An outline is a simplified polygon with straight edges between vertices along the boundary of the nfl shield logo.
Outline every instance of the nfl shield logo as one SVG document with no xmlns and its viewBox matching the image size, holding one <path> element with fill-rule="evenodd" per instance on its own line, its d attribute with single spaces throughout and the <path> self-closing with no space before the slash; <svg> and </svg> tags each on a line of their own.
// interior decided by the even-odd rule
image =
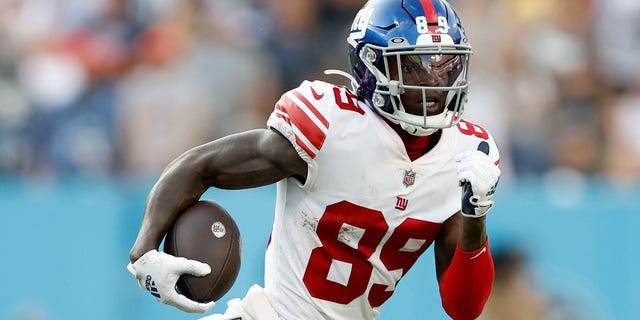
<svg viewBox="0 0 640 320">
<path fill-rule="evenodd" d="M 403 184 L 407 187 L 408 187 L 414 184 L 415 180 L 415 177 L 416 173 L 411 169 L 409 170 L 405 170 L 405 176 L 404 174 Z"/>
</svg>

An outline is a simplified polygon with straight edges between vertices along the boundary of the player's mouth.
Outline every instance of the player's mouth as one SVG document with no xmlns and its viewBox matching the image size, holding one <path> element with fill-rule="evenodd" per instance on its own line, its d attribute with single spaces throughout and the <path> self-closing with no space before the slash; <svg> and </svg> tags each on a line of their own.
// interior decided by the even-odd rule
<svg viewBox="0 0 640 320">
<path fill-rule="evenodd" d="M 440 101 L 438 98 L 432 97 L 427 97 L 424 101 L 424 105 L 429 113 L 431 113 L 439 110 L 436 109 L 439 109 L 440 105 Z M 422 100 L 417 103 L 421 104 L 423 103 Z"/>
<path fill-rule="evenodd" d="M 432 107 L 437 105 L 438 101 L 437 99 L 427 98 L 425 102 L 425 106 L 428 108 Z"/>
</svg>

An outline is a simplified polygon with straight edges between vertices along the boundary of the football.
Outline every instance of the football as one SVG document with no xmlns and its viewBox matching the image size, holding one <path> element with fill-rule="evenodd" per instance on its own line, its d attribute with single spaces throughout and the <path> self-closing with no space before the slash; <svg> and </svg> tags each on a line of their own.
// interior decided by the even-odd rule
<svg viewBox="0 0 640 320">
<path fill-rule="evenodd" d="M 241 261 L 241 242 L 239 230 L 234 220 L 223 207 L 213 201 L 199 201 L 180 213 L 178 217 L 167 233 L 164 243 L 164 252 L 178 257 L 183 257 L 206 263 L 211 267 L 211 273 L 203 277 L 199 277 L 185 274 L 180 277 L 177 283 L 177 288 L 180 293 L 195 301 L 202 302 L 216 301 L 229 291 L 236 279 L 240 269 Z"/>
</svg>

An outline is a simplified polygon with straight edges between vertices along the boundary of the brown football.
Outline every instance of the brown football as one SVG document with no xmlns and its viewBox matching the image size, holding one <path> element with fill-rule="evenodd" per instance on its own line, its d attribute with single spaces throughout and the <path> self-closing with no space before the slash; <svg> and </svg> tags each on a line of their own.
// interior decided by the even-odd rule
<svg viewBox="0 0 640 320">
<path fill-rule="evenodd" d="M 216 301 L 229 291 L 236 279 L 240 269 L 241 261 L 241 240 L 239 230 L 234 220 L 223 207 L 213 201 L 198 201 L 180 214 L 167 233 L 164 243 L 164 252 L 176 256 L 195 260 L 206 263 L 211 267 L 211 273 L 203 277 L 183 274 L 178 281 L 177 286 L 180 293 L 195 301 L 201 302 Z"/>
</svg>

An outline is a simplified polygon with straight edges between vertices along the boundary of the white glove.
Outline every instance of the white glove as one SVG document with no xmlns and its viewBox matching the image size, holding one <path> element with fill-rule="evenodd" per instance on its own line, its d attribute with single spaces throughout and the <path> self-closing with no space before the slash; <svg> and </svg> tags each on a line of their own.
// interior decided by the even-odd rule
<svg viewBox="0 0 640 320">
<path fill-rule="evenodd" d="M 494 203 L 492 198 L 500 176 L 501 172 L 497 165 L 489 158 L 489 156 L 481 151 L 473 150 L 469 150 L 459 154 L 454 158 L 457 165 L 457 176 L 459 183 L 463 188 L 462 193 L 462 212 L 463 216 L 476 218 L 484 216 L 492 207 Z M 488 154 L 488 146 L 485 144 L 486 151 Z"/>
<path fill-rule="evenodd" d="M 182 257 L 177 257 L 155 250 L 150 250 L 142 256 L 134 263 L 129 263 L 127 267 L 130 273 L 134 275 L 138 281 L 140 287 L 150 292 L 158 301 L 175 307 L 186 312 L 195 313 L 204 313 L 211 309 L 215 304 L 215 302 L 201 303 L 191 300 L 176 291 L 176 284 L 181 274 L 187 273 L 196 276 L 204 276 L 210 273 L 211 269 L 209 265 L 193 260 L 189 260 Z"/>
</svg>

